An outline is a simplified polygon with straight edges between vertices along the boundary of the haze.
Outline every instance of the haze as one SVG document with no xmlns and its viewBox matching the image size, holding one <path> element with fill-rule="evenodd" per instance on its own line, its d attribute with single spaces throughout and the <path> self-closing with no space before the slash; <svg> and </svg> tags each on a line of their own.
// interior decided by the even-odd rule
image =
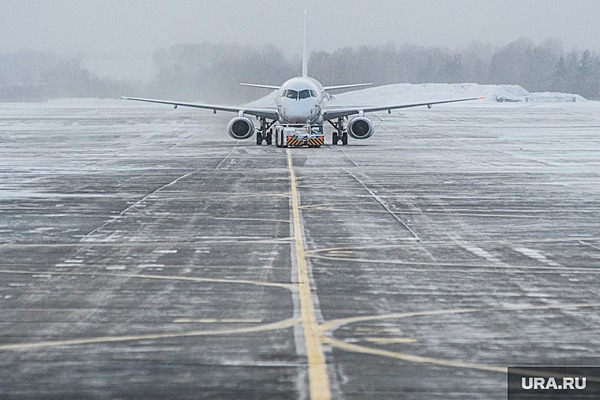
<svg viewBox="0 0 600 400">
<path fill-rule="evenodd" d="M 251 1 L 223 0 L 182 0 L 160 1 L 134 0 L 20 0 L 3 2 L 0 18 L 0 53 L 28 50 L 54 51 L 60 53 L 100 54 L 134 57 L 149 57 L 155 49 L 181 43 L 199 43 L 205 41 L 220 43 L 255 44 L 272 43 L 292 55 L 300 51 L 302 9 L 308 8 L 310 16 L 310 49 L 330 51 L 344 46 L 376 45 L 388 42 L 443 46 L 462 46 L 473 40 L 500 46 L 523 36 L 538 42 L 551 37 L 560 39 L 565 48 L 577 47 L 598 50 L 600 37 L 600 2 L 593 0 L 566 1 L 562 0 L 515 0 L 493 1 L 471 0 L 427 0 L 409 1 L 387 0 L 368 3 L 363 0 L 255 0 Z"/>
</svg>

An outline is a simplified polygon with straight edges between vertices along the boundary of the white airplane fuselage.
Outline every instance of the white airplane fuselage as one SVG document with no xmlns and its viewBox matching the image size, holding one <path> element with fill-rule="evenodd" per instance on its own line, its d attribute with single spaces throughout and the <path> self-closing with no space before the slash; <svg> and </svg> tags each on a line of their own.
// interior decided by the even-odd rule
<svg viewBox="0 0 600 400">
<path fill-rule="evenodd" d="M 284 83 L 277 92 L 276 103 L 277 110 L 279 114 L 279 123 L 284 124 L 295 124 L 299 125 L 314 124 L 318 125 L 323 124 L 322 111 L 322 106 L 325 98 L 323 86 L 315 79 L 308 77 L 297 77 L 289 80 Z"/>
</svg>

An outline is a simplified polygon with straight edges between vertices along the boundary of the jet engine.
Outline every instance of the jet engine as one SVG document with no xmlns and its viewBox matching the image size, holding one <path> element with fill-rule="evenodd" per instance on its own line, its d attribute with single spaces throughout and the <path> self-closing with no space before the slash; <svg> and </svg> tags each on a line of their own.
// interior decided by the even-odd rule
<svg viewBox="0 0 600 400">
<path fill-rule="evenodd" d="M 249 119 L 245 117 L 236 117 L 231 120 L 228 125 L 227 129 L 228 133 L 232 138 L 240 140 L 250 138 L 254 134 L 255 128 L 253 122 Z"/>
<path fill-rule="evenodd" d="M 349 121 L 347 129 L 350 136 L 355 139 L 366 139 L 372 136 L 374 132 L 373 124 L 368 118 L 364 117 L 355 117 Z"/>
</svg>

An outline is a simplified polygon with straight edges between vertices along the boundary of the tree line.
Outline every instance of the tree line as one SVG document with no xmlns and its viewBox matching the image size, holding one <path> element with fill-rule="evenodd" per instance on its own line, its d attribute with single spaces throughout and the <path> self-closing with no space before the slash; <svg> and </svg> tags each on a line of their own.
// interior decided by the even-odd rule
<svg viewBox="0 0 600 400">
<path fill-rule="evenodd" d="M 62 57 L 50 52 L 23 51 L 11 54 L 0 54 L 0 101 L 38 101 L 50 98 L 85 97 L 110 98 L 116 96 L 121 90 L 132 88 L 129 83 L 107 78 L 102 78 L 89 71 L 84 65 L 81 57 Z"/>
<path fill-rule="evenodd" d="M 155 51 L 153 58 L 158 73 L 148 82 L 143 84 L 98 77 L 86 69 L 80 58 L 63 58 L 51 53 L 25 52 L 0 56 L 0 100 L 36 100 L 55 97 L 117 97 L 125 93 L 129 94 L 190 100 L 233 102 L 241 103 L 258 97 L 256 90 L 239 86 L 239 82 L 258 83 L 277 85 L 300 72 L 300 56 L 287 56 L 276 46 L 246 46 L 227 44 L 202 43 L 177 45 Z M 520 39 L 499 47 L 475 41 L 459 49 L 453 49 L 389 43 L 378 46 L 344 47 L 331 52 L 315 51 L 310 54 L 309 74 L 327 85 L 368 82 L 378 85 L 398 83 L 456 83 L 471 82 L 483 84 L 517 84 L 532 92 L 552 91 L 579 94 L 587 98 L 600 98 L 600 54 L 595 51 L 576 49 L 564 51 L 559 39 L 550 39 L 538 44 L 528 39 Z"/>
<path fill-rule="evenodd" d="M 565 52 L 558 40 L 547 40 L 538 45 L 528 39 L 520 39 L 504 46 L 495 48 L 490 45 L 474 42 L 461 49 L 452 51 L 446 48 L 432 47 L 427 48 L 409 45 L 398 46 L 391 44 L 376 47 L 344 48 L 337 50 L 332 53 L 316 52 L 311 55 L 311 72 L 316 78 L 328 83 L 369 81 L 377 85 L 406 82 L 411 83 L 459 83 L 470 82 L 482 84 L 512 84 L 519 85 L 531 92 L 541 92 L 550 91 L 570 93 L 576 93 L 588 98 L 600 98 L 600 53 L 575 49 Z"/>
</svg>

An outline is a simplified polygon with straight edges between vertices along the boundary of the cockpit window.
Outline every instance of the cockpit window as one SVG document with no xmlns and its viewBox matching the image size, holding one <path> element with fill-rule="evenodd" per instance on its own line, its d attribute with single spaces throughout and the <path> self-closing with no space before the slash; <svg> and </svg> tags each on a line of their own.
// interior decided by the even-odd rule
<svg viewBox="0 0 600 400">
<path fill-rule="evenodd" d="M 292 89 L 283 90 L 280 96 L 283 97 L 291 99 L 301 100 L 302 99 L 306 99 L 310 97 L 314 97 L 314 98 L 318 97 L 316 91 L 311 89 L 307 89 L 299 91 L 297 91 Z"/>
<path fill-rule="evenodd" d="M 294 90 L 290 89 L 289 88 L 286 92 L 286 97 L 292 99 L 297 99 L 298 97 L 298 92 Z"/>
</svg>

